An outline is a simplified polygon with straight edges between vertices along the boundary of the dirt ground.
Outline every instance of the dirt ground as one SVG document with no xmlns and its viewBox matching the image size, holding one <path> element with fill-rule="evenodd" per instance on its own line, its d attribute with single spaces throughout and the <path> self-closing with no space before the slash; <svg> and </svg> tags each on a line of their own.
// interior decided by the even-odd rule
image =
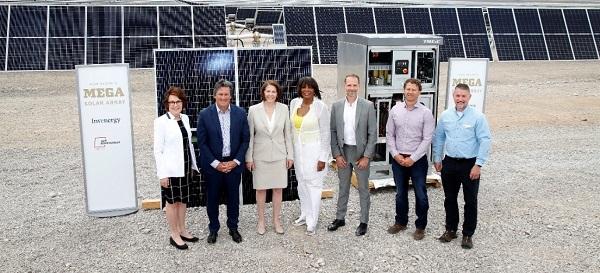
<svg viewBox="0 0 600 273">
<path fill-rule="evenodd" d="M 350 271 L 441 271 L 552 272 L 579 271 L 596 272 L 600 270 L 598 241 L 600 237 L 598 161 L 600 157 L 600 61 L 595 61 L 557 62 L 510 62 L 490 64 L 486 106 L 486 115 L 491 125 L 493 140 L 490 164 L 484 169 L 485 183 L 480 193 L 481 207 L 480 227 L 474 252 L 459 252 L 460 247 L 439 244 L 433 237 L 443 231 L 443 190 L 430 190 L 431 222 L 426 240 L 417 244 L 408 235 L 392 238 L 384 231 L 390 220 L 393 191 L 374 193 L 369 235 L 363 240 L 355 239 L 350 227 L 342 233 L 330 234 L 323 230 L 312 244 L 300 230 L 290 229 L 285 236 L 260 238 L 250 231 L 255 227 L 253 206 L 242 207 L 242 232 L 249 243 L 236 246 L 224 234 L 220 237 L 223 241 L 212 249 L 204 243 L 196 244 L 189 254 L 175 255 L 167 244 L 164 216 L 157 211 L 106 220 L 94 219 L 85 215 L 83 179 L 81 165 L 79 122 L 74 71 L 52 72 L 16 72 L 0 73 L 0 168 L 3 181 L 0 185 L 0 196 L 5 202 L 0 208 L 0 238 L 3 253 L 0 257 L 0 271 L 37 272 L 146 271 L 157 272 L 171 271 L 175 266 L 182 267 L 181 272 L 195 272 L 208 270 L 241 271 L 249 261 L 260 260 L 260 264 L 250 264 L 261 271 L 277 271 L 282 265 L 293 271 L 345 272 Z M 136 169 L 140 199 L 158 197 L 152 148 L 152 122 L 155 117 L 154 71 L 150 70 L 133 70 L 131 74 Z M 314 75 L 325 92 L 325 101 L 330 103 L 335 98 L 336 66 L 314 66 Z M 322 230 L 334 213 L 335 198 L 323 202 Z M 195 213 L 191 224 L 198 232 L 207 224 L 204 213 Z M 361 264 L 338 258 L 348 256 L 348 249 L 354 253 L 372 253 L 376 258 L 357 257 Z M 221 262 L 233 249 L 242 255 L 244 262 L 231 261 L 227 266 Z M 291 202 L 284 207 L 288 212 L 285 220 L 289 225 L 297 210 L 296 203 Z M 440 87 L 446 85 L 446 63 L 441 66 Z M 443 109 L 445 90 L 440 89 L 438 112 Z M 204 266 L 201 270 L 185 262 L 196 259 Z M 204 251 L 214 251 L 216 260 L 206 256 Z M 302 248 L 307 242 L 311 245 L 311 255 Z M 276 252 L 277 258 L 271 263 L 266 257 Z M 354 192 L 351 201 L 356 210 L 357 197 Z M 348 245 L 349 249 L 337 248 L 338 244 Z"/>
</svg>

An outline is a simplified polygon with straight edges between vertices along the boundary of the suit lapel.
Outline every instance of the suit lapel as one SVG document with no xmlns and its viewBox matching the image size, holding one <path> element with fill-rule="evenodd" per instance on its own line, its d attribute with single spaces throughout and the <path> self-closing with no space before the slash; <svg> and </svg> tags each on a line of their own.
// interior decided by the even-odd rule
<svg viewBox="0 0 600 273">
<path fill-rule="evenodd" d="M 357 98 L 356 103 L 355 123 L 354 126 L 355 132 L 357 131 L 359 120 L 361 112 L 362 106 L 360 99 L 361 98 Z"/>
<path fill-rule="evenodd" d="M 221 130 L 221 126 L 219 117 L 218 113 L 218 109 L 216 105 L 217 104 L 213 104 L 213 109 L 210 109 L 211 115 L 216 122 L 214 123 L 216 127 L 216 131 L 217 131 L 222 143 L 223 143 L 223 136 Z"/>
</svg>

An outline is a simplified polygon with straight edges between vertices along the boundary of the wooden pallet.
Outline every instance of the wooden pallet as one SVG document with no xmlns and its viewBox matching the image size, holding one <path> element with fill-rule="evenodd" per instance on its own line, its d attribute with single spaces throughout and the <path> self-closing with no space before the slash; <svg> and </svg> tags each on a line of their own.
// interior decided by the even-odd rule
<svg viewBox="0 0 600 273">
<path fill-rule="evenodd" d="M 426 185 L 429 185 L 435 188 L 439 188 L 442 186 L 440 177 L 437 175 L 431 174 L 433 175 L 428 175 L 426 181 Z M 358 183 L 356 174 L 353 171 L 351 179 L 351 184 L 356 188 L 358 187 Z M 375 189 L 373 181 L 369 181 L 369 187 L 370 191 Z M 412 181 L 409 180 L 409 185 L 412 185 Z"/>
</svg>

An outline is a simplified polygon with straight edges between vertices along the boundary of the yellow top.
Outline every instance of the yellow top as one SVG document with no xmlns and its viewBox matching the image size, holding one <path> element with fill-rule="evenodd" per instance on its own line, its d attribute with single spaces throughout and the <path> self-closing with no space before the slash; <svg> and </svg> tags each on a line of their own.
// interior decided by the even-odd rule
<svg viewBox="0 0 600 273">
<path fill-rule="evenodd" d="M 296 111 L 294 111 L 293 116 L 293 123 L 295 128 L 299 130 L 301 127 L 303 121 L 303 117 L 298 115 L 297 115 Z"/>
</svg>

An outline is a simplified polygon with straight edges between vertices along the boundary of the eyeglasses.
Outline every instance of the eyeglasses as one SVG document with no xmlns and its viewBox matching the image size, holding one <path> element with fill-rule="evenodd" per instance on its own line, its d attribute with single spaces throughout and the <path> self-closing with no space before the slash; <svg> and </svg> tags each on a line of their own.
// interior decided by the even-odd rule
<svg viewBox="0 0 600 273">
<path fill-rule="evenodd" d="M 184 103 L 180 100 L 176 101 L 168 101 L 168 104 L 171 105 L 176 105 Z"/>
</svg>

